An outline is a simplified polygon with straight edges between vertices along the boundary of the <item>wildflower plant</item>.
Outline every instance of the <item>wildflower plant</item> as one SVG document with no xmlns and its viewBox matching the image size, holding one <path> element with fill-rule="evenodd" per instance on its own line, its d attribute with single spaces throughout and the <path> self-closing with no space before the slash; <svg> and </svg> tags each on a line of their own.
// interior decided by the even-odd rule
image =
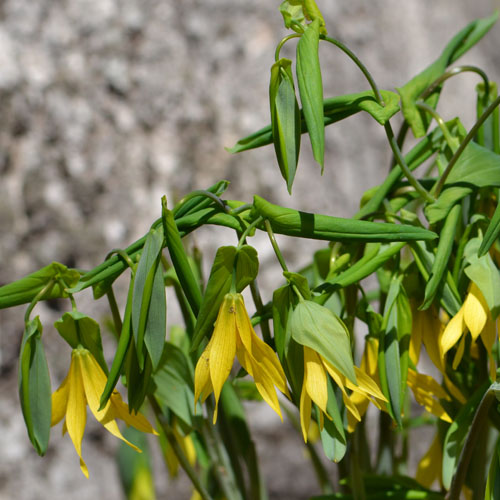
<svg viewBox="0 0 500 500">
<path fill-rule="evenodd" d="M 348 219 L 280 206 L 257 195 L 249 202 L 224 199 L 228 181 L 219 181 L 207 189 L 194 191 L 170 207 L 163 197 L 160 215 L 145 236 L 124 249 L 114 250 L 92 270 L 70 269 L 56 262 L 0 288 L 0 308 L 28 304 L 19 359 L 19 396 L 28 436 L 38 454 L 47 453 L 51 427 L 60 422 L 75 446 L 84 475 L 92 477 L 92 463 L 88 469 L 81 453 L 88 407 L 98 422 L 129 446 L 120 448 L 118 463 L 129 499 L 138 491 L 155 496 L 149 458 L 139 459 L 134 450 L 149 452 L 143 433 L 155 435 L 172 477 L 182 468 L 192 482 L 196 499 L 266 499 L 267 491 L 245 412 L 245 400 L 266 402 L 282 419 L 290 419 L 303 439 L 318 478 L 319 499 L 427 498 L 432 499 L 499 498 L 500 464 L 500 416 L 496 399 L 500 400 L 497 324 L 500 311 L 500 134 L 497 87 L 480 67 L 454 64 L 494 26 L 498 14 L 471 22 L 454 36 L 434 62 L 395 91 L 381 90 L 364 64 L 345 44 L 329 36 L 327 23 L 314 0 L 285 0 L 280 7 L 286 27 L 294 31 L 278 42 L 270 82 L 270 124 L 238 141 L 229 151 L 234 154 L 273 144 L 278 168 L 291 194 L 297 169 L 302 135 L 308 135 L 319 175 L 331 160 L 325 157 L 325 128 L 362 111 L 383 127 L 393 157 L 387 177 L 363 195 L 358 212 Z M 39 301 L 65 297 L 72 308 L 54 326 L 72 350 L 68 374 L 56 391 L 52 390 L 41 320 L 32 314 Z M 324 98 L 318 48 L 321 44 L 343 52 L 359 69 L 367 91 Z M 471 99 L 478 112 L 475 124 L 467 131 L 459 115 L 447 120 L 438 113 L 438 100 L 446 98 L 447 80 L 473 71 L 480 80 Z M 92 287 L 95 300 L 108 300 L 117 344 L 109 367 L 105 360 L 99 323 L 77 308 L 78 293 Z M 207 281 L 202 278 L 200 255 L 190 245 L 189 234 L 208 224 L 227 228 L 228 243 L 217 249 Z M 283 278 L 266 300 L 258 289 L 259 256 L 251 241 L 257 231 L 267 235 Z M 324 248 L 313 253 L 306 267 L 290 271 L 274 235 L 323 241 Z M 421 426 L 432 432 L 428 447 L 417 466 L 408 463 L 408 452 Z M 184 321 L 183 327 L 169 327 L 165 288 L 172 287 Z M 113 294 L 116 280 L 129 283 L 127 298 L 121 308 Z M 321 447 L 326 460 L 337 463 L 340 482 L 334 483 L 318 454 Z M 280 56 L 283 45 L 296 45 L 295 61 Z M 136 429 L 119 430 L 117 419 Z M 394 133 L 391 121 L 400 120 L 399 133 Z"/>
</svg>

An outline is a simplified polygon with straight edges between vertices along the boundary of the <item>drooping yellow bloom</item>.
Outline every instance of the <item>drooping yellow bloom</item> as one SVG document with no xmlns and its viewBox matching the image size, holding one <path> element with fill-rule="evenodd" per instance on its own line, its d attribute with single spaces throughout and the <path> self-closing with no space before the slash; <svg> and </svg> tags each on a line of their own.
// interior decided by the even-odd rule
<svg viewBox="0 0 500 500">
<path fill-rule="evenodd" d="M 465 345 L 465 332 L 469 329 L 474 343 L 480 337 L 488 353 L 490 369 L 490 378 L 495 379 L 496 366 L 492 354 L 492 348 L 496 338 L 496 326 L 493 320 L 486 301 L 482 293 L 473 281 L 469 287 L 469 292 L 461 308 L 449 322 L 444 331 L 440 341 L 440 352 L 443 363 L 447 352 L 458 343 L 458 347 L 453 360 L 453 369 L 456 369 L 463 357 Z"/>
<path fill-rule="evenodd" d="M 235 356 L 246 371 L 254 378 L 257 389 L 263 398 L 278 414 L 282 418 L 279 402 L 274 386 L 288 396 L 285 374 L 273 349 L 260 339 L 254 331 L 244 304 L 243 296 L 237 292 L 226 294 L 219 310 L 212 337 L 197 363 L 195 371 L 195 402 L 201 397 L 202 403 L 213 390 L 216 402 L 213 419 L 216 423 L 219 397 L 223 386 L 232 368 Z"/>
<path fill-rule="evenodd" d="M 72 351 L 71 363 L 68 374 L 60 386 L 52 395 L 52 415 L 51 426 L 57 425 L 65 416 L 65 421 L 63 425 L 63 433 L 68 433 L 80 458 L 80 466 L 84 475 L 88 478 L 88 469 L 82 457 L 82 443 L 86 422 L 87 404 L 96 419 L 112 434 L 125 442 L 137 451 L 142 451 L 125 439 L 121 433 L 116 422 L 116 418 L 120 418 L 130 425 L 141 431 L 156 434 L 156 432 L 144 416 L 140 414 L 131 415 L 127 404 L 123 402 L 119 393 L 114 391 L 105 407 L 99 411 L 100 399 L 107 381 L 106 375 L 90 351 L 82 347 L 78 347 Z"/>
<path fill-rule="evenodd" d="M 425 487 L 430 488 L 436 479 L 441 482 L 442 458 L 442 445 L 437 432 L 428 450 L 421 459 L 418 465 L 415 478 L 419 483 Z"/>
<path fill-rule="evenodd" d="M 310 423 L 312 402 L 314 402 L 320 410 L 320 428 L 323 423 L 323 414 L 330 418 L 327 412 L 328 391 L 327 384 L 327 372 L 342 391 L 344 403 L 349 412 L 358 422 L 361 418 L 356 406 L 352 401 L 345 388 L 351 390 L 355 394 L 359 394 L 368 400 L 372 400 L 380 408 L 380 404 L 375 400 L 387 401 L 375 382 L 364 372 L 354 365 L 357 384 L 352 382 L 314 350 L 304 346 L 304 376 L 300 401 L 300 418 L 302 431 L 304 439 L 307 442 Z"/>
</svg>

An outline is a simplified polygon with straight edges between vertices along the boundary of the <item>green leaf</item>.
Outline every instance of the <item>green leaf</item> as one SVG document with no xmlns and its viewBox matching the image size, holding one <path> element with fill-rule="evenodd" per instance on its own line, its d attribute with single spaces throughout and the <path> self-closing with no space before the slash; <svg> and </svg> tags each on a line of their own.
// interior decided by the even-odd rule
<svg viewBox="0 0 500 500">
<path fill-rule="evenodd" d="M 73 349 L 77 348 L 79 344 L 91 352 L 94 357 L 105 373 L 108 373 L 108 368 L 104 358 L 99 324 L 93 319 L 85 314 L 78 311 L 71 311 L 63 314 L 62 318 L 53 323 L 59 333 Z"/>
<path fill-rule="evenodd" d="M 389 408 L 391 416 L 395 419 L 400 427 L 402 424 L 401 416 L 406 390 L 406 385 L 408 366 L 408 356 L 412 322 L 409 302 L 401 282 L 402 276 L 392 279 L 385 305 L 380 337 L 379 352 L 379 372 L 382 390 L 389 401 Z"/>
<path fill-rule="evenodd" d="M 485 500 L 496 500 L 500 499 L 500 439 L 497 440 L 492 456 L 490 464 L 486 487 L 485 496 Z"/>
<path fill-rule="evenodd" d="M 315 289 L 318 292 L 332 292 L 340 288 L 344 288 L 358 282 L 371 274 L 381 267 L 394 256 L 399 253 L 406 243 L 402 242 L 391 244 L 380 253 L 380 244 L 371 244 L 367 245 L 367 250 L 362 258 L 345 271 L 331 279 L 329 279 Z"/>
<path fill-rule="evenodd" d="M 151 383 L 152 375 L 152 362 L 147 352 L 144 354 L 144 365 L 140 367 L 136 349 L 134 342 L 130 342 L 125 363 L 126 384 L 128 392 L 128 402 L 130 410 L 138 412 L 142 406 L 147 395 L 151 393 L 153 388 Z"/>
<path fill-rule="evenodd" d="M 310 291 L 308 282 L 306 278 L 300 274 L 286 271 L 282 274 L 287 280 L 290 284 L 296 286 L 300 293 L 303 298 L 310 301 L 311 295 Z"/>
<path fill-rule="evenodd" d="M 462 186 L 475 188 L 490 187 L 500 187 L 500 155 L 497 154 L 471 141 L 465 149 L 457 161 L 446 181 L 445 186 L 454 184 Z"/>
<path fill-rule="evenodd" d="M 132 337 L 131 316 L 134 280 L 132 276 L 129 286 L 129 288 L 122 326 L 116 350 L 108 377 L 107 382 L 100 399 L 100 406 L 99 410 L 103 409 L 112 393 L 117 383 L 123 368 Z"/>
<path fill-rule="evenodd" d="M 320 28 L 321 24 L 319 19 L 315 19 L 312 23 L 308 25 L 297 46 L 297 66 L 296 71 L 299 90 L 304 116 L 310 139 L 314 157 L 321 167 L 322 173 L 324 166 L 324 131 L 323 108 L 323 93 L 321 72 L 318 52 Z"/>
<path fill-rule="evenodd" d="M 210 333 L 216 320 L 219 309 L 224 297 L 230 290 L 232 280 L 234 265 L 237 253 L 237 249 L 233 246 L 224 246 L 218 248 L 211 270 L 206 289 L 203 298 L 199 314 L 196 323 L 191 350 L 192 352 L 197 349 L 204 337 Z"/>
<path fill-rule="evenodd" d="M 455 472 L 456 465 L 478 405 L 483 395 L 488 388 L 489 381 L 480 387 L 468 400 L 458 413 L 453 422 L 448 429 L 446 435 L 443 446 L 442 480 L 444 487 L 448 490 Z"/>
<path fill-rule="evenodd" d="M 446 71 L 446 68 L 460 57 L 481 39 L 497 20 L 498 14 L 496 11 L 491 17 L 474 21 L 461 30 L 447 45 L 438 59 L 402 87 L 397 89 L 401 96 L 402 109 L 405 118 L 411 127 L 415 137 L 419 137 L 424 136 L 431 119 L 428 114 L 419 110 L 416 103 L 423 91 L 428 87 Z M 428 104 L 434 107 L 437 103 L 439 95 L 435 93 L 425 100 Z"/>
<path fill-rule="evenodd" d="M 270 96 L 271 118 L 271 123 L 274 147 L 281 174 L 287 183 L 287 187 L 290 194 L 296 171 L 300 150 L 301 128 L 301 117 L 295 91 L 291 69 L 291 61 L 287 59 L 281 59 L 272 66 L 269 92 Z"/>
<path fill-rule="evenodd" d="M 320 32 L 325 35 L 327 34 L 323 17 L 314 0 L 284 0 L 280 6 L 280 11 L 283 16 L 285 27 L 290 28 L 297 32 L 302 33 L 306 27 L 305 20 L 313 21 L 318 18 L 320 26 Z"/>
<path fill-rule="evenodd" d="M 361 111 L 367 112 L 378 122 L 383 125 L 393 116 L 399 111 L 399 96 L 395 93 L 381 89 L 381 94 L 384 100 L 385 106 L 381 106 L 376 100 L 372 91 L 366 91 L 324 99 L 323 104 L 323 119 L 325 127 L 349 117 Z M 226 148 L 229 152 L 234 154 L 240 152 L 265 146 L 273 143 L 273 134 L 271 125 L 269 125 L 241 139 L 231 148 Z M 304 113 L 301 109 L 301 134 L 307 133 L 307 126 L 304 117 Z"/>
<path fill-rule="evenodd" d="M 54 262 L 41 269 L 19 280 L 0 287 L 0 308 L 6 308 L 28 303 L 32 302 L 35 297 L 52 281 L 53 283 L 39 300 L 45 300 L 57 298 L 68 297 L 65 289 L 73 286 L 77 283 L 80 276 L 78 271 L 71 269 L 57 262 Z"/>
<path fill-rule="evenodd" d="M 290 325 L 291 337 L 298 343 L 314 350 L 329 362 L 355 384 L 356 379 L 354 371 L 349 332 L 343 322 L 330 310 L 314 302 L 304 300 L 296 306 L 291 316 Z"/>
<path fill-rule="evenodd" d="M 273 294 L 272 308 L 275 344 L 277 353 L 282 363 L 284 362 L 285 354 L 287 351 L 290 338 L 290 332 L 287 326 L 294 302 L 295 296 L 291 286 L 288 284 L 275 290 Z"/>
<path fill-rule="evenodd" d="M 400 224 L 380 223 L 340 218 L 331 216 L 302 212 L 272 204 L 258 196 L 254 196 L 254 207 L 257 213 L 264 218 L 269 220 L 273 231 L 278 234 L 284 234 L 290 236 L 332 241 L 362 241 L 367 242 L 390 241 L 431 240 L 437 238 L 437 234 L 418 227 Z"/>
<path fill-rule="evenodd" d="M 238 249 L 235 259 L 236 259 L 235 273 L 236 277 L 236 289 L 238 293 L 242 291 L 247 286 L 254 281 L 258 274 L 259 264 L 257 252 L 254 247 L 248 245 L 244 245 Z"/>
<path fill-rule="evenodd" d="M 190 361 L 182 351 L 181 349 L 166 341 L 164 352 L 160 362 L 158 369 L 153 376 L 153 380 L 155 385 L 154 392 L 155 398 L 174 413 L 189 427 L 193 427 L 193 416 L 195 412 L 194 404 L 193 379 L 193 368 Z"/>
<path fill-rule="evenodd" d="M 175 222 L 173 212 L 167 209 L 166 198 L 162 197 L 162 212 L 163 228 L 169 253 L 180 284 L 184 292 L 195 315 L 198 314 L 202 299 L 199 282 L 194 275 L 183 245 L 181 239 L 177 226 Z"/>
<path fill-rule="evenodd" d="M 38 454 L 42 456 L 46 453 L 49 441 L 51 422 L 51 387 L 48 367 L 41 338 L 43 328 L 38 315 L 36 318 L 26 323 L 20 350 L 18 378 L 18 386 L 22 412 L 30 440 Z"/>
<path fill-rule="evenodd" d="M 497 204 L 494 214 L 489 224 L 478 251 L 478 256 L 481 257 L 485 256 L 497 239 L 500 233 L 500 204 Z"/>
<path fill-rule="evenodd" d="M 448 216 L 452 208 L 461 200 L 472 193 L 472 189 L 468 187 L 458 186 L 451 186 L 441 192 L 440 196 L 435 202 L 428 205 L 424 208 L 424 212 L 428 220 L 431 225 L 435 224 Z"/>
<path fill-rule="evenodd" d="M 494 320 L 500 312 L 500 272 L 488 253 L 482 257 L 477 257 L 477 251 L 480 241 L 478 237 L 469 241 L 466 247 L 464 254 L 470 265 L 465 268 L 464 271 L 468 278 L 476 284 L 481 291 L 487 303 Z"/>
<path fill-rule="evenodd" d="M 148 318 L 152 299 L 153 287 L 158 294 L 158 283 L 157 270 L 161 270 L 160 261 L 163 242 L 163 230 L 159 228 L 157 229 L 151 229 L 146 239 L 141 257 L 139 261 L 135 275 L 132 305 L 132 325 L 139 365 L 142 369 L 144 365 L 144 353 L 143 349 L 145 333 L 148 326 Z M 156 297 L 154 301 L 160 303 L 160 299 Z M 152 321 L 159 320 L 155 316 Z M 163 334 L 165 331 L 165 326 L 163 326 Z"/>
<path fill-rule="evenodd" d="M 347 443 L 341 415 L 338 407 L 335 393 L 330 379 L 328 378 L 327 382 L 328 386 L 328 392 L 327 413 L 332 419 L 324 419 L 324 426 L 320 433 L 323 449 L 327 458 L 332 461 L 339 462 L 344 457 L 347 447 Z"/>
<path fill-rule="evenodd" d="M 459 222 L 461 214 L 461 205 L 455 205 L 451 210 L 447 217 L 442 229 L 440 233 L 440 237 L 430 275 L 426 285 L 424 301 L 420 307 L 421 311 L 427 309 L 432 303 L 439 289 L 443 286 L 444 280 L 443 280 L 448 264 L 453 247 L 456 232 Z"/>
</svg>

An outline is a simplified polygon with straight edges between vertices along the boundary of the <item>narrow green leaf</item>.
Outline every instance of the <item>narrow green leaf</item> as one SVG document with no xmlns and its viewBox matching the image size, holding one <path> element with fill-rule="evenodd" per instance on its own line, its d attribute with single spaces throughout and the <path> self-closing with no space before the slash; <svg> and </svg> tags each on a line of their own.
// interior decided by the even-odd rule
<svg viewBox="0 0 500 500">
<path fill-rule="evenodd" d="M 121 374 L 132 337 L 131 315 L 132 307 L 133 288 L 134 284 L 134 277 L 132 276 L 129 287 L 126 306 L 120 334 L 117 347 L 115 353 L 110 371 L 108 377 L 107 382 L 100 399 L 100 410 L 104 408 L 116 385 Z"/>
<path fill-rule="evenodd" d="M 492 456 L 489 469 L 486 487 L 485 496 L 485 500 L 496 500 L 500 499 L 500 462 L 499 458 L 500 452 L 500 439 L 497 440 Z"/>
<path fill-rule="evenodd" d="M 295 91 L 291 69 L 291 61 L 287 59 L 281 59 L 272 66 L 269 92 L 271 113 L 271 123 L 273 139 L 276 155 L 281 173 L 287 183 L 287 187 L 290 194 L 295 175 L 299 156 L 301 132 L 301 117 Z"/>
<path fill-rule="evenodd" d="M 299 344 L 309 347 L 317 352 L 355 384 L 356 379 L 354 371 L 349 332 L 343 322 L 330 310 L 314 302 L 305 300 L 296 305 L 290 320 L 291 337 Z"/>
<path fill-rule="evenodd" d="M 165 196 L 162 200 L 162 211 L 163 227 L 168 250 L 180 284 L 184 292 L 195 315 L 198 314 L 202 298 L 199 281 L 195 278 L 183 245 L 179 231 L 175 222 L 173 212 L 167 209 Z"/>
<path fill-rule="evenodd" d="M 153 285 L 159 264 L 163 241 L 163 230 L 160 228 L 156 229 L 151 229 L 146 239 L 141 257 L 139 261 L 135 275 L 132 305 L 132 324 L 139 365 L 142 369 L 144 365 L 144 358 L 143 349 L 144 339 L 150 307 L 151 297 Z"/>
<path fill-rule="evenodd" d="M 51 422 L 51 387 L 48 367 L 41 338 L 43 328 L 38 316 L 26 324 L 22 340 L 19 360 L 18 385 L 21 408 L 30 440 L 38 454 L 42 456 L 46 453 L 49 441 Z"/>
<path fill-rule="evenodd" d="M 457 462 L 469 430 L 470 425 L 475 414 L 478 405 L 489 386 L 489 381 L 480 387 L 468 400 L 458 413 L 453 422 L 448 429 L 446 435 L 443 446 L 442 479 L 444 487 L 448 490 L 455 472 Z"/>
<path fill-rule="evenodd" d="M 308 25 L 297 46 L 297 66 L 296 71 L 299 90 L 305 119 L 310 139 L 314 157 L 321 167 L 322 172 L 324 167 L 324 131 L 323 108 L 323 92 L 321 72 L 318 52 L 320 28 L 321 24 L 319 19 L 316 19 Z"/>
<path fill-rule="evenodd" d="M 212 329 L 217 316 L 220 305 L 225 295 L 229 292 L 232 280 L 234 265 L 237 253 L 237 249 L 232 246 L 224 246 L 218 248 L 214 261 L 203 298 L 195 328 L 191 350 L 192 351 L 196 350 L 203 338 L 210 333 Z"/>
<path fill-rule="evenodd" d="M 254 208 L 258 214 L 269 221 L 274 232 L 278 234 L 284 234 L 290 236 L 332 241 L 363 241 L 367 242 L 390 241 L 431 240 L 437 238 L 437 234 L 422 228 L 408 225 L 384 223 L 377 223 L 352 219 L 345 219 L 331 216 L 302 212 L 272 204 L 258 196 L 254 196 Z"/>
<path fill-rule="evenodd" d="M 420 307 L 421 311 L 427 309 L 432 303 L 439 289 L 444 283 L 443 279 L 445 274 L 453 247 L 455 235 L 461 214 L 461 205 L 455 205 L 451 210 L 447 217 L 440 234 L 439 242 L 437 248 L 429 279 L 426 284 L 424 302 Z"/>
<path fill-rule="evenodd" d="M 480 247 L 478 251 L 478 256 L 481 257 L 485 256 L 488 252 L 497 239 L 500 234 L 500 202 L 496 208 L 493 216 L 489 224 Z"/>
<path fill-rule="evenodd" d="M 338 407 L 335 393 L 330 379 L 328 377 L 328 394 L 327 413 L 332 419 L 324 419 L 324 426 L 320 433 L 323 449 L 327 458 L 334 462 L 339 462 L 344 457 L 347 447 L 347 443 L 342 418 Z"/>
<path fill-rule="evenodd" d="M 290 285 L 286 285 L 275 290 L 273 294 L 272 307 L 273 316 L 274 336 L 277 353 L 282 363 L 284 364 L 285 354 L 288 350 L 288 346 L 290 339 L 290 331 L 287 327 L 290 315 L 292 311 L 292 306 L 294 303 L 295 295 Z"/>
<path fill-rule="evenodd" d="M 139 364 L 136 347 L 134 342 L 130 342 L 125 363 L 125 371 L 128 396 L 128 403 L 131 411 L 139 411 L 142 406 L 147 395 L 151 393 L 153 388 L 151 383 L 152 375 L 152 363 L 147 351 L 143 356 L 144 361 L 142 367 Z"/>
</svg>

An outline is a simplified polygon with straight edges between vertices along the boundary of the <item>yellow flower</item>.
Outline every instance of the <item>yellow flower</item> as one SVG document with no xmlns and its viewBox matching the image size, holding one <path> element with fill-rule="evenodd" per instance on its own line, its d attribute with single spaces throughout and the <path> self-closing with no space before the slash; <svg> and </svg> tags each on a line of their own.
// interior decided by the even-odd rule
<svg viewBox="0 0 500 500">
<path fill-rule="evenodd" d="M 86 422 L 86 409 L 87 403 L 95 418 L 112 434 L 125 442 L 137 451 L 142 451 L 124 438 L 119 429 L 115 419 L 119 418 L 142 432 L 157 433 L 142 414 L 131 415 L 127 404 L 123 402 L 119 393 L 114 391 L 105 407 L 99 411 L 100 398 L 106 384 L 106 375 L 93 356 L 88 350 L 82 347 L 78 347 L 72 351 L 71 363 L 68 374 L 60 386 L 52 395 L 52 415 L 51 426 L 57 425 L 65 416 L 65 421 L 63 425 L 63 433 L 68 433 L 80 458 L 80 466 L 84 475 L 88 478 L 88 469 L 82 458 L 82 443 Z"/>
<path fill-rule="evenodd" d="M 375 400 L 387 401 L 374 381 L 364 372 L 354 365 L 357 384 L 352 382 L 314 350 L 304 345 L 304 374 L 300 402 L 300 418 L 302 431 L 304 439 L 307 443 L 309 427 L 311 422 L 311 410 L 313 401 L 321 411 L 320 416 L 320 428 L 323 424 L 323 414 L 330 418 L 327 412 L 328 391 L 327 384 L 327 372 L 342 391 L 344 403 L 349 412 L 357 421 L 362 420 L 356 406 L 347 393 L 346 388 L 350 390 L 355 394 L 359 394 L 368 400 L 372 400 L 380 408 L 380 404 Z"/>
<path fill-rule="evenodd" d="M 184 454 L 187 460 L 191 466 L 194 466 L 196 462 L 196 452 L 192 438 L 189 434 L 185 435 L 180 431 L 177 422 L 174 420 L 172 427 L 174 437 Z M 165 461 L 171 478 L 177 477 L 179 468 L 179 461 L 172 447 L 164 434 L 162 432 L 161 437 L 163 441 L 163 446 Z"/>
<path fill-rule="evenodd" d="M 429 449 L 421 459 L 418 465 L 415 478 L 420 484 L 430 489 L 436 479 L 441 482 L 442 448 L 438 433 L 437 432 Z"/>
<path fill-rule="evenodd" d="M 452 365 L 455 370 L 463 357 L 465 345 L 465 337 L 464 333 L 469 330 L 474 342 L 481 336 L 482 341 L 488 353 L 490 369 L 490 377 L 494 380 L 496 377 L 496 366 L 492 354 L 492 348 L 496 338 L 496 327 L 483 294 L 473 281 L 469 287 L 469 292 L 461 308 L 449 322 L 446 327 L 440 340 L 440 352 L 443 363 L 447 352 L 458 343 L 458 347 Z"/>
<path fill-rule="evenodd" d="M 218 402 L 222 388 L 232 368 L 235 355 L 246 371 L 254 378 L 257 389 L 263 398 L 278 414 L 282 418 L 279 402 L 274 386 L 288 396 L 285 374 L 272 348 L 260 339 L 254 331 L 244 304 L 243 296 L 238 293 L 227 293 L 219 310 L 212 337 L 198 361 L 195 371 L 195 403 L 201 397 L 202 403 L 213 390 L 216 402 L 213 420 L 214 424 L 217 418 Z"/>
</svg>

